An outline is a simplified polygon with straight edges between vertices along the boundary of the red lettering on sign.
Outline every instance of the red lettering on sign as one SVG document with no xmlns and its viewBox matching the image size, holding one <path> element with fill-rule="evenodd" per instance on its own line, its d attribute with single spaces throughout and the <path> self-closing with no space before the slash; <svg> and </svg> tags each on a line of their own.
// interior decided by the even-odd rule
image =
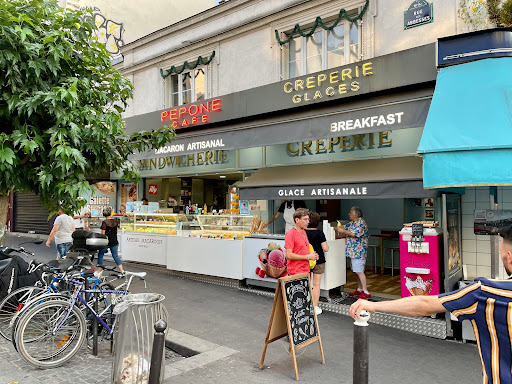
<svg viewBox="0 0 512 384">
<path fill-rule="evenodd" d="M 161 121 L 163 122 L 169 119 L 172 121 L 172 128 L 177 129 L 200 123 L 209 123 L 209 113 L 222 111 L 222 99 L 215 99 L 210 102 L 204 102 L 200 104 L 196 104 L 188 105 L 166 111 L 161 112 Z"/>
<path fill-rule="evenodd" d="M 215 111 L 221 111 L 221 99 L 216 99 L 212 101 L 212 110 Z"/>
<path fill-rule="evenodd" d="M 199 107 L 196 105 L 192 105 L 189 107 L 189 111 L 190 115 L 194 116 L 198 114 L 199 110 Z"/>
</svg>

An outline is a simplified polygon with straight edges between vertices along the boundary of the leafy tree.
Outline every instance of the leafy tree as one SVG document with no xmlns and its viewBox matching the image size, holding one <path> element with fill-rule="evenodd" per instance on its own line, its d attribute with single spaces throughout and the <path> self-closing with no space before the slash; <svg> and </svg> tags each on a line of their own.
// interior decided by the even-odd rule
<svg viewBox="0 0 512 384">
<path fill-rule="evenodd" d="M 152 132 L 140 132 L 129 135 L 125 133 L 121 115 L 132 95 L 133 85 L 112 67 L 110 55 L 104 46 L 94 39 L 92 20 L 83 21 L 83 12 L 62 9 L 52 0 L 0 0 L 0 173 L 0 223 L 5 223 L 7 211 L 7 197 L 10 191 L 31 191 L 39 195 L 44 206 L 55 212 L 60 202 L 71 212 L 80 206 L 77 196 L 91 190 L 86 178 L 109 170 L 121 173 L 128 179 L 137 178 L 137 171 L 126 159 L 136 151 L 144 151 L 160 147 L 174 137 L 174 131 L 168 126 Z"/>
<path fill-rule="evenodd" d="M 512 2 L 511 0 L 507 0 L 502 6 L 500 12 L 500 20 L 503 25 L 509 27 L 507 26 L 512 26 Z"/>
</svg>

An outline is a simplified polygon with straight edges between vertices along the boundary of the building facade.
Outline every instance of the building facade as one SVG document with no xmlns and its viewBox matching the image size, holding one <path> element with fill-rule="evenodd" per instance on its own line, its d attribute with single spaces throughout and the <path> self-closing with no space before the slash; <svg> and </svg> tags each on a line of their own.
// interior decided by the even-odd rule
<svg viewBox="0 0 512 384">
<path fill-rule="evenodd" d="M 438 39 L 466 32 L 468 27 L 459 16 L 458 0 L 413 1 L 406 3 L 396 0 L 280 0 L 231 0 L 127 43 L 120 48 L 124 61 L 115 64 L 135 86 L 134 97 L 124 115 L 129 130 L 155 129 L 164 124 L 176 124 L 177 140 L 157 154 L 135 160 L 147 182 L 142 187 L 144 195 L 148 193 L 148 185 L 155 185 L 162 194 L 154 199 L 167 199 L 167 195 L 183 195 L 183 177 L 197 192 L 197 203 L 215 206 L 224 194 L 218 185 L 207 181 L 217 174 L 239 174 L 233 182 L 264 168 L 273 169 L 277 176 L 268 173 L 258 177 L 269 180 L 253 187 L 267 188 L 269 183 L 295 185 L 284 174 L 304 171 L 318 185 L 366 182 L 392 182 L 404 177 L 412 181 L 421 180 L 421 159 L 417 151 L 436 80 L 435 44 Z M 512 209 L 512 188 L 505 186 L 492 190 L 487 186 L 466 187 L 460 195 L 461 219 L 458 242 L 466 277 L 504 277 L 503 267 L 491 269 L 497 260 L 488 237 L 475 235 L 473 229 L 474 211 L 491 208 Z M 377 233 L 387 228 L 399 229 L 404 222 L 425 218 L 442 220 L 440 195 L 432 195 L 440 203 L 429 212 L 414 209 L 414 198 L 427 198 L 431 190 L 415 194 L 379 195 L 370 203 L 355 196 L 334 204 L 335 197 L 318 196 L 311 209 L 328 212 L 326 218 L 345 215 L 347 209 L 356 203 L 366 209 Z M 273 203 L 287 196 L 266 194 L 260 189 L 263 197 L 250 199 L 268 201 L 254 210 L 268 217 L 276 209 Z M 414 170 L 393 174 L 389 168 L 406 168 L 405 162 L 420 162 Z M 367 179 L 349 172 L 348 168 L 356 162 Z M 322 124 L 331 126 L 330 132 L 323 134 L 314 130 Z M 402 112 L 416 117 L 408 122 L 399 121 Z M 389 109 L 394 105 L 414 106 L 405 111 Z M 361 134 L 351 134 L 352 124 L 359 125 Z M 214 146 L 220 143 L 227 144 L 230 138 L 234 140 L 230 147 Z M 352 175 L 334 180 L 335 173 Z M 328 172 L 325 179 L 315 177 L 322 171 Z M 385 122 L 379 127 L 379 116 L 385 116 Z M 383 164 L 387 166 L 380 177 L 378 171 Z M 386 198 L 387 204 L 379 204 L 380 198 Z M 200 137 L 202 144 L 191 147 Z M 239 131 L 246 134 L 237 139 Z M 308 184 L 302 179 L 297 184 Z"/>
</svg>

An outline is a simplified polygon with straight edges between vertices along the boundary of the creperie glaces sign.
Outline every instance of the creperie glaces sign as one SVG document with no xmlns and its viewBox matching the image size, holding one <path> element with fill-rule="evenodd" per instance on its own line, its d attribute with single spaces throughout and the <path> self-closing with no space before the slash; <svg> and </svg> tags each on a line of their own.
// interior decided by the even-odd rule
<svg viewBox="0 0 512 384">
<path fill-rule="evenodd" d="M 179 129 L 194 126 L 207 124 L 212 113 L 216 113 L 222 110 L 222 99 L 213 99 L 215 100 L 181 106 L 170 110 L 165 110 L 161 112 L 161 121 L 164 123 L 171 124 L 174 129 Z"/>
</svg>

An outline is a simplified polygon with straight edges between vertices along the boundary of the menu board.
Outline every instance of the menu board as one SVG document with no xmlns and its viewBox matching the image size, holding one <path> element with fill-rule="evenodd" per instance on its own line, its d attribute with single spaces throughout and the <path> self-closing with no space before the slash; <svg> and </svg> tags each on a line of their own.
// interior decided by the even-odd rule
<svg viewBox="0 0 512 384">
<path fill-rule="evenodd" d="M 312 299 L 311 287 L 308 273 L 301 274 L 279 278 L 274 297 L 274 302 L 270 318 L 269 324 L 259 368 L 263 368 L 264 361 L 268 344 L 288 335 L 290 342 L 290 350 L 293 360 L 295 375 L 295 379 L 299 380 L 298 371 L 295 352 L 300 349 L 314 342 L 318 341 L 320 349 L 321 360 L 322 364 L 325 364 L 323 349 Z"/>
<path fill-rule="evenodd" d="M 293 342 L 296 346 L 306 342 L 318 335 L 315 319 L 310 287 L 308 277 L 284 282 L 289 320 L 293 337 Z"/>
</svg>

